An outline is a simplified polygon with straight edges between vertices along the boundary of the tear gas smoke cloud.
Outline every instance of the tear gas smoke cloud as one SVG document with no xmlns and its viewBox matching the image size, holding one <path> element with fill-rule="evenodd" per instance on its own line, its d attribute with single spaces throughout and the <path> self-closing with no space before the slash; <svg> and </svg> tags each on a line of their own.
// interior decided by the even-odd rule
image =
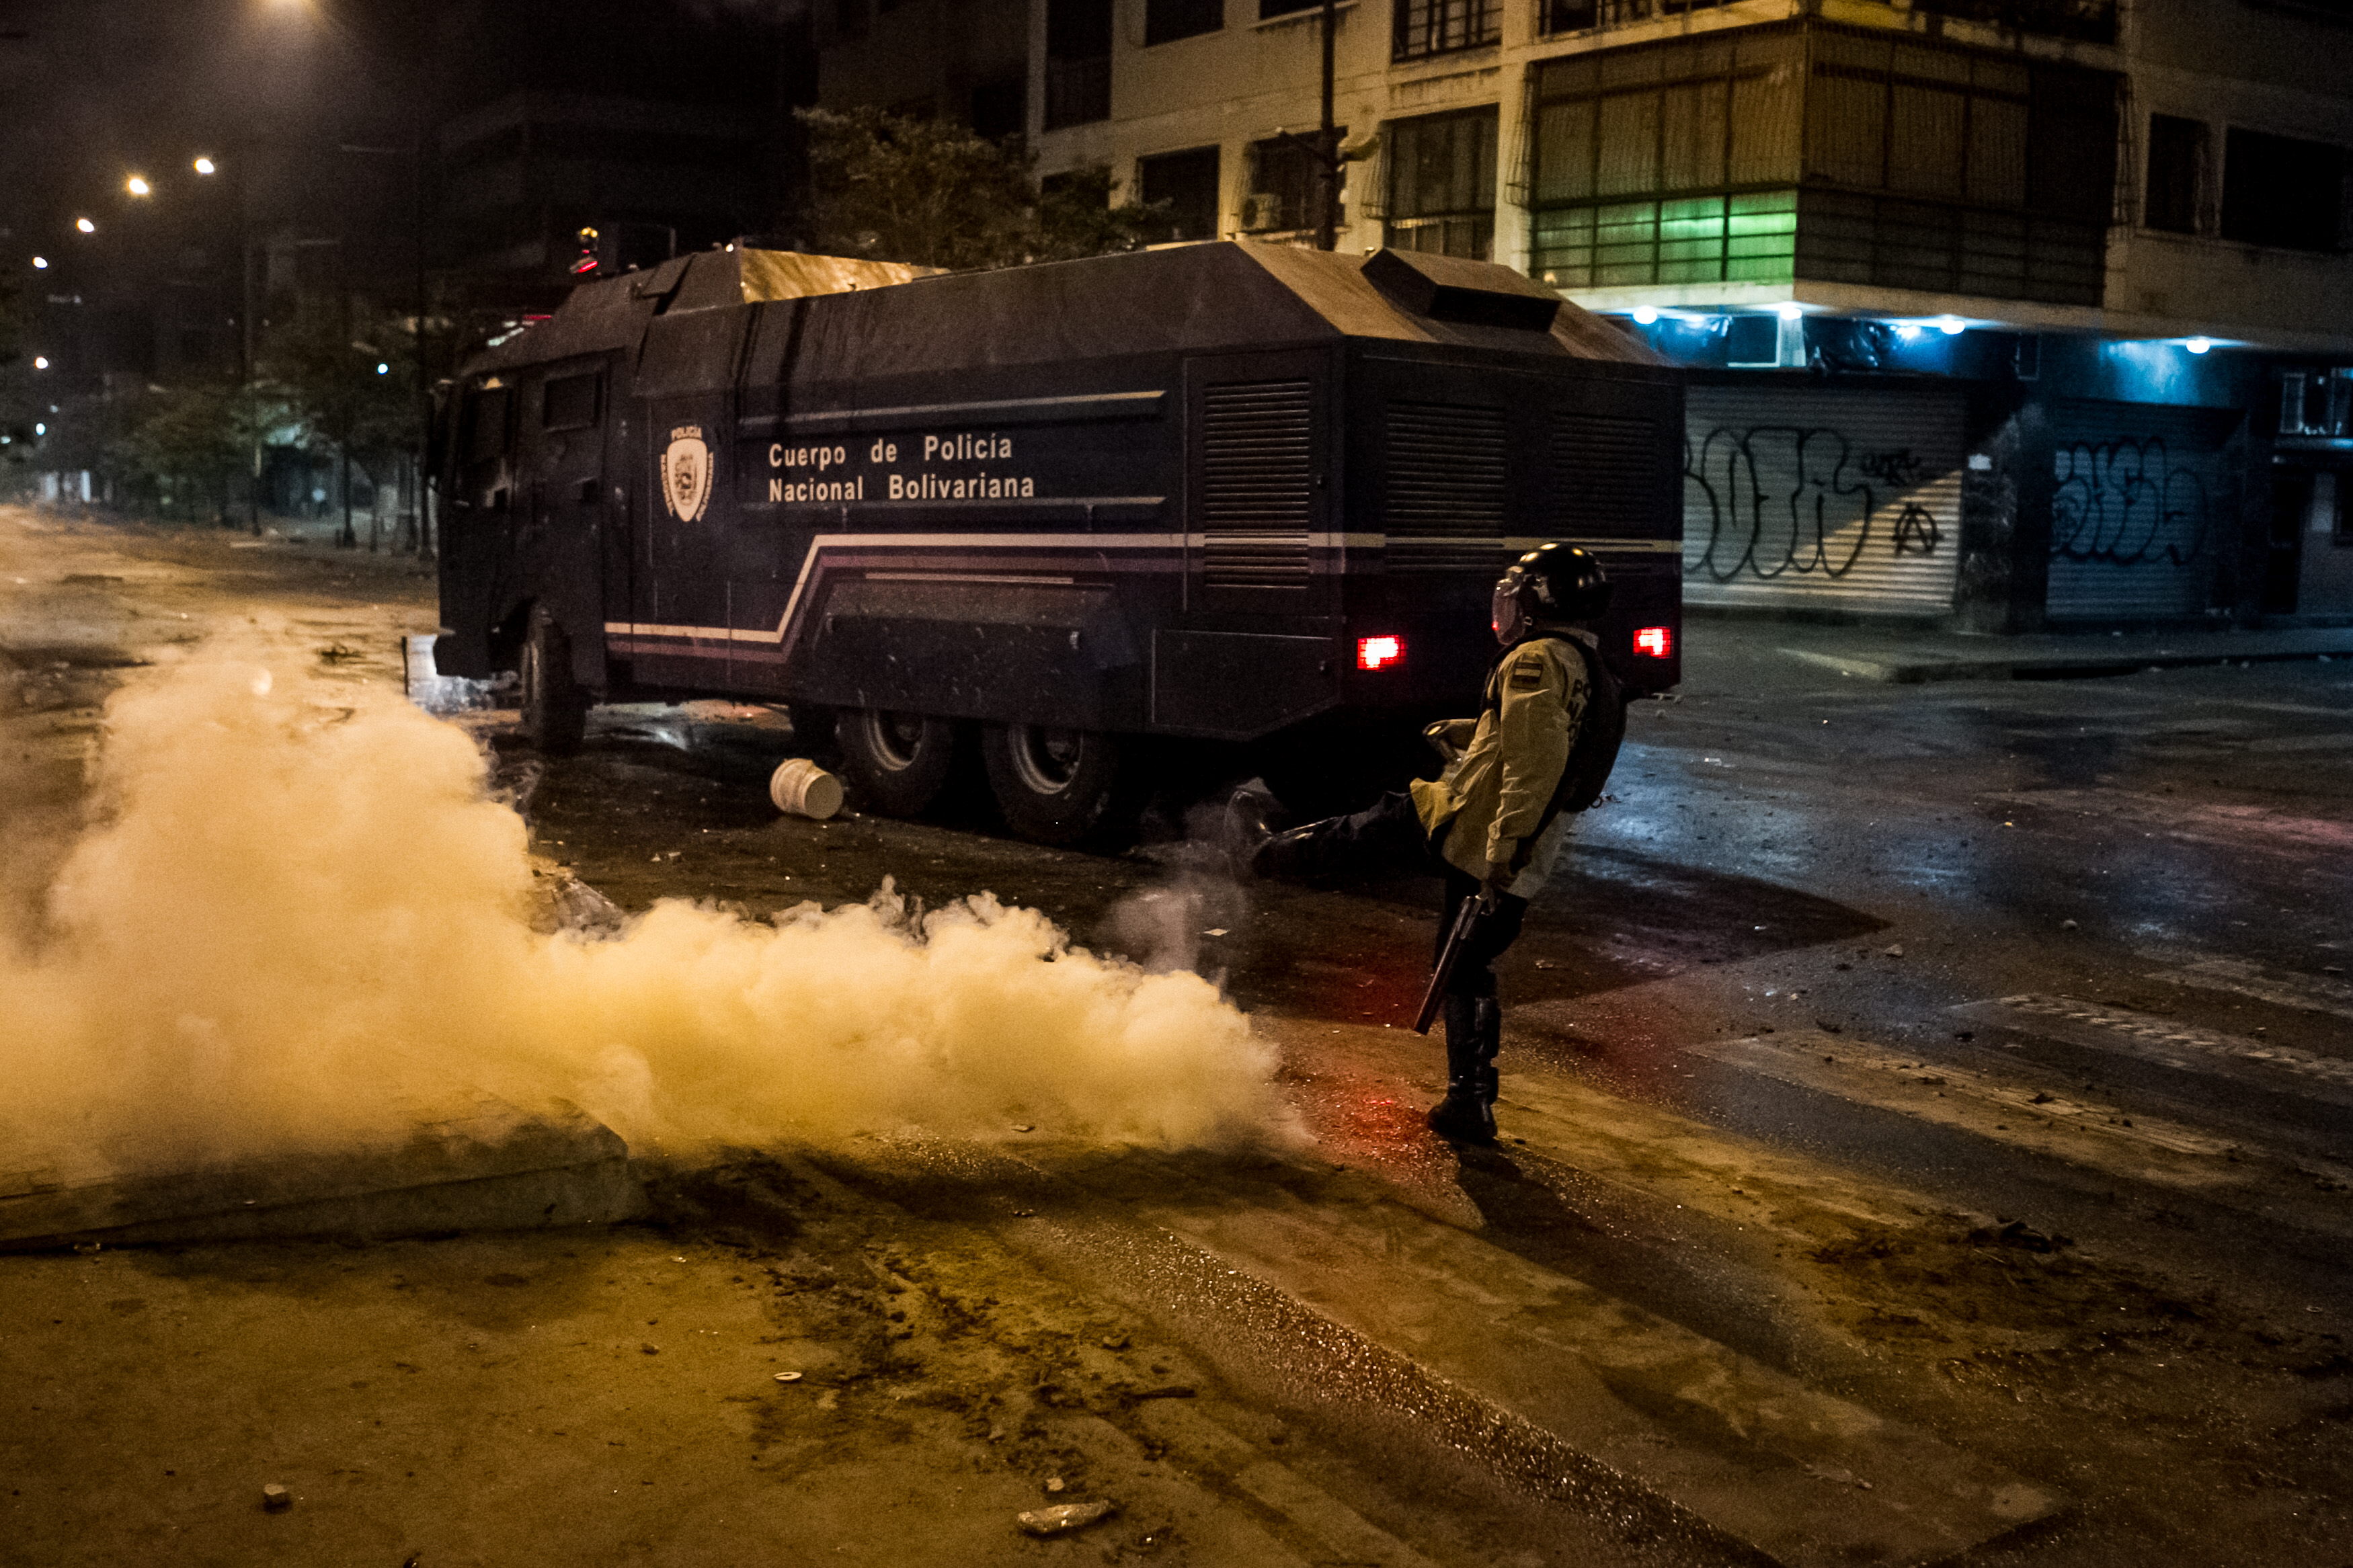
<svg viewBox="0 0 2353 1568">
<path fill-rule="evenodd" d="M 468 735 L 385 694 L 280 679 L 257 664 L 193 662 L 121 690 L 111 703 L 95 817 L 58 867 L 40 937 L 0 948 L 0 1118 L 132 1168 L 370 1142 L 470 1087 L 529 1106 L 561 1097 L 605 1121 L 641 1150 L 836 1138 L 916 1125 L 944 1135 L 990 1136 L 1020 1121 L 1067 1135 L 1170 1146 L 1280 1137 L 1289 1118 L 1270 1081 L 1274 1057 L 1207 982 L 1188 973 L 1153 973 L 1072 949 L 1044 916 L 978 896 L 911 926 L 891 897 L 824 913 L 811 904 L 764 922 L 671 900 L 609 937 L 534 931 L 524 823 L 486 792 L 483 759 Z"/>
</svg>

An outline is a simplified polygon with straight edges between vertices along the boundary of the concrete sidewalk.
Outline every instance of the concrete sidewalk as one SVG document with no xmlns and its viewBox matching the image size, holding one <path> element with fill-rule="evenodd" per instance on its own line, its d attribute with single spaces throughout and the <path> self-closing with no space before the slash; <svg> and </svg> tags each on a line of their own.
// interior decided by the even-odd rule
<svg viewBox="0 0 2353 1568">
<path fill-rule="evenodd" d="M 2014 636 L 1978 636 L 1893 624 L 1838 626 L 1698 612 L 1686 626 L 1686 649 L 1702 669 L 1721 659 L 1755 668 L 1760 663 L 1790 663 L 1826 669 L 1853 679 L 1902 684 L 1968 679 L 2058 679 L 2128 674 L 2155 668 L 2353 658 L 2353 627 L 2295 627 L 2251 630 L 2196 626 L 2153 632 L 2055 632 Z"/>
</svg>

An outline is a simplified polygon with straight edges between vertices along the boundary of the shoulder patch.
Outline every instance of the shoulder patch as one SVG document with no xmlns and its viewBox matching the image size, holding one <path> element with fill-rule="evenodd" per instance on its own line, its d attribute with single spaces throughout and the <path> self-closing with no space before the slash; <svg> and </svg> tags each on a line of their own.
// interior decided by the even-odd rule
<svg viewBox="0 0 2353 1568">
<path fill-rule="evenodd" d="M 1547 683 L 1545 667 L 1540 658 L 1524 658 L 1514 661 L 1508 673 L 1507 686 L 1514 691 L 1533 691 L 1544 689 Z"/>
</svg>

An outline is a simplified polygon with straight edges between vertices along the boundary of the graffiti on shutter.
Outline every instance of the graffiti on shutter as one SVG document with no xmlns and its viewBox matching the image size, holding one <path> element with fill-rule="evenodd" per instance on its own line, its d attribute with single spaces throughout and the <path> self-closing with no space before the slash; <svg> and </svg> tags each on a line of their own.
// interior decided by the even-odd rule
<svg viewBox="0 0 2353 1568">
<path fill-rule="evenodd" d="M 1684 595 L 1692 604 L 1818 605 L 1885 613 L 1942 614 L 1951 609 L 1957 556 L 1963 405 L 1957 393 L 1899 393 L 1733 386 L 1692 388 L 1687 397 L 1684 485 Z"/>
<path fill-rule="evenodd" d="M 2200 616 L 2209 605 L 2228 520 L 2236 514 L 2222 444 L 2230 416 L 2213 411 L 2168 406 L 2078 403 L 2063 405 L 2054 423 L 2054 486 L 2052 503 L 2048 613 L 2053 620 L 2162 620 Z"/>
</svg>

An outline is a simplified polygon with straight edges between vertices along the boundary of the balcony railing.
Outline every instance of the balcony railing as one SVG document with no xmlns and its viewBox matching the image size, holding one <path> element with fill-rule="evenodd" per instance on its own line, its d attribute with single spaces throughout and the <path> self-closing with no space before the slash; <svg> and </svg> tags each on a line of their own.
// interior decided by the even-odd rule
<svg viewBox="0 0 2353 1568">
<path fill-rule="evenodd" d="M 2116 41 L 2116 0 L 1908 0 L 1900 5 L 1891 2 L 1891 9 L 1907 9 L 1989 25 L 2009 34 L 2024 34 L 2098 43 Z M 1540 19 L 1546 34 L 1565 34 L 1629 26 L 1722 8 L 1734 0 L 1540 0 Z M 2338 0 L 2339 4 L 2353 5 L 2353 0 Z M 1802 7 L 1792 4 L 1792 16 Z"/>
</svg>

